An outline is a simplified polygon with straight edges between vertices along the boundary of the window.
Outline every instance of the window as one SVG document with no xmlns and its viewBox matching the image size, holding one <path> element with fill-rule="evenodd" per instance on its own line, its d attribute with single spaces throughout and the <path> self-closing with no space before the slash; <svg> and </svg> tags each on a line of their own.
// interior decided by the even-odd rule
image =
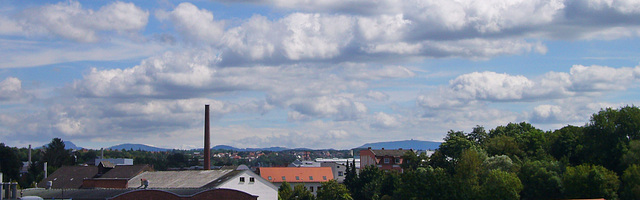
<svg viewBox="0 0 640 200">
<path fill-rule="evenodd" d="M 249 182 L 254 183 L 255 182 L 255 178 L 254 177 L 250 177 L 249 180 Z"/>
<path fill-rule="evenodd" d="M 400 158 L 395 158 L 395 162 L 396 164 L 400 164 Z"/>
<path fill-rule="evenodd" d="M 268 176 L 268 180 L 270 180 L 271 182 L 272 178 L 271 176 L 270 176 Z"/>
<path fill-rule="evenodd" d="M 340 168 L 340 166 L 336 166 L 336 168 Z"/>
<path fill-rule="evenodd" d="M 299 176 L 296 176 L 296 180 L 300 180 Z"/>
<path fill-rule="evenodd" d="M 310 192 L 314 192 L 314 190 L 313 186 L 311 186 L 309 187 L 310 191 Z"/>
<path fill-rule="evenodd" d="M 286 180 L 285 176 L 282 176 L 282 179 L 283 181 Z"/>
<path fill-rule="evenodd" d="M 343 176 L 344 175 L 342 171 L 339 171 L 338 174 L 338 176 Z"/>
<path fill-rule="evenodd" d="M 245 182 L 245 177 L 240 177 L 240 182 L 243 183 Z"/>
<path fill-rule="evenodd" d="M 384 162 L 385 164 L 389 164 L 390 163 L 390 159 L 388 158 L 384 158 Z"/>
<path fill-rule="evenodd" d="M 327 180 L 327 177 L 325 176 L 323 176 L 323 180 Z"/>
<path fill-rule="evenodd" d="M 313 177 L 311 176 L 309 176 L 309 180 L 313 180 Z"/>
</svg>

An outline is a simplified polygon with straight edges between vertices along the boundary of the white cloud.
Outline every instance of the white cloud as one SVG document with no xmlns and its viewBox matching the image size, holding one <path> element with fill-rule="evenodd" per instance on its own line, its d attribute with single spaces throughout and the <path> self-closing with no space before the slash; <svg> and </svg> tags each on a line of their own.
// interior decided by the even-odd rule
<svg viewBox="0 0 640 200">
<path fill-rule="evenodd" d="M 374 127 L 381 128 L 396 128 L 402 125 L 397 119 L 397 117 L 395 116 L 390 115 L 383 112 L 376 112 L 373 117 L 373 121 L 371 125 Z"/>
<path fill-rule="evenodd" d="M 319 14 L 312 14 L 294 13 L 282 19 L 282 23 L 286 24 L 287 30 L 290 34 L 284 37 L 282 42 L 285 56 L 291 60 L 296 60 L 312 58 L 331 58 L 337 56 L 342 48 L 349 44 L 353 36 L 353 18 L 346 16 L 323 16 Z"/>
<path fill-rule="evenodd" d="M 177 30 L 185 36 L 187 40 L 195 42 L 199 41 L 203 41 L 213 44 L 218 43 L 223 35 L 224 31 L 224 21 L 215 21 L 213 13 L 204 9 L 199 9 L 193 4 L 185 2 L 186 3 L 180 3 L 173 11 L 169 12 L 160 11 L 155 14 L 161 20 L 169 19 L 175 25 Z"/>
<path fill-rule="evenodd" d="M 16 21 L 31 35 L 53 34 L 68 39 L 83 42 L 96 42 L 99 38 L 97 31 L 115 31 L 119 33 L 126 33 L 135 32 L 143 29 L 147 24 L 149 14 L 133 4 L 133 3 L 115 2 L 105 6 L 96 11 L 89 9 L 83 9 L 80 3 L 76 1 L 70 1 L 66 2 L 61 2 L 57 4 L 47 5 L 27 10 L 21 15 L 24 17 Z"/>
<path fill-rule="evenodd" d="M 22 87 L 22 82 L 20 79 L 13 77 L 8 77 L 4 80 L 0 82 L 0 102 L 9 102 L 23 100 L 30 97 L 30 96 Z"/>
<path fill-rule="evenodd" d="M 518 101 L 523 102 L 534 101 L 546 99 L 559 99 L 573 97 L 598 95 L 615 90 L 624 90 L 634 83 L 640 80 L 640 66 L 633 68 L 624 67 L 620 68 L 615 68 L 599 66 L 588 66 L 576 65 L 571 68 L 570 73 L 554 72 L 550 72 L 546 74 L 539 80 L 531 80 L 523 76 L 514 76 L 506 74 L 500 74 L 493 72 L 484 72 L 480 73 L 476 72 L 459 76 L 450 82 L 447 87 L 441 87 L 432 93 L 418 96 L 418 104 L 426 108 L 452 108 L 471 105 L 482 102 Z M 537 113 L 542 114 L 541 110 Z"/>
</svg>

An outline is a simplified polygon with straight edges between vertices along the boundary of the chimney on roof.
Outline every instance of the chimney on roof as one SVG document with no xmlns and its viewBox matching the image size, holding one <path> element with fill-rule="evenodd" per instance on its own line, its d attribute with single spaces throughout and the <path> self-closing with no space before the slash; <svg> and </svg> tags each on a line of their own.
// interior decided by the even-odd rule
<svg viewBox="0 0 640 200">
<path fill-rule="evenodd" d="M 204 170 L 210 170 L 210 164 L 211 166 L 210 159 L 210 134 L 209 105 L 205 105 L 205 119 L 204 144 Z"/>
<path fill-rule="evenodd" d="M 369 150 L 373 148 L 369 147 L 368 147 Z"/>
<path fill-rule="evenodd" d="M 384 150 L 384 148 L 381 148 L 381 150 Z"/>
</svg>

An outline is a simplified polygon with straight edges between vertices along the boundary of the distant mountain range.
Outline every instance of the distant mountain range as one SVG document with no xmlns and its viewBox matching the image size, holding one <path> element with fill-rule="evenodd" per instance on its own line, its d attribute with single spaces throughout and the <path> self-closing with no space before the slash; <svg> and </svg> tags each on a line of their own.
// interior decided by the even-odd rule
<svg viewBox="0 0 640 200">
<path fill-rule="evenodd" d="M 374 149 L 379 149 L 383 148 L 388 149 L 396 149 L 401 148 L 405 149 L 426 150 L 434 150 L 438 148 L 441 142 L 424 141 L 416 140 L 406 140 L 402 141 L 393 141 L 385 142 L 367 143 L 359 147 L 354 148 L 357 149 L 366 148 L 370 147 Z M 254 148 L 238 148 L 226 145 L 218 145 L 211 148 L 213 150 L 221 150 L 244 151 L 274 151 L 297 150 L 313 150 L 315 149 L 303 148 L 297 148 L 293 149 L 282 147 Z M 157 152 L 166 151 L 170 151 L 173 149 L 160 148 L 142 144 L 133 144 L 127 143 L 109 147 L 105 149 L 118 150 L 137 150 Z M 82 147 L 78 147 L 70 141 L 64 141 L 66 149 L 82 149 Z M 201 149 L 195 149 L 198 150 L 203 150 Z"/>
<path fill-rule="evenodd" d="M 133 144 L 125 143 L 127 144 L 114 145 L 116 146 L 109 147 L 106 149 L 117 150 L 129 150 L 134 149 L 132 150 L 150 151 L 155 152 L 166 151 L 170 151 L 171 149 L 160 148 L 142 144 Z"/>
<path fill-rule="evenodd" d="M 401 148 L 405 149 L 424 150 L 433 150 L 438 149 L 438 148 L 441 143 L 441 142 L 424 141 L 416 140 L 406 140 L 402 141 L 394 141 L 386 142 L 368 143 L 356 148 L 366 148 L 370 147 L 373 149 L 379 149 L 383 148 L 388 149 L 397 149 Z"/>
</svg>

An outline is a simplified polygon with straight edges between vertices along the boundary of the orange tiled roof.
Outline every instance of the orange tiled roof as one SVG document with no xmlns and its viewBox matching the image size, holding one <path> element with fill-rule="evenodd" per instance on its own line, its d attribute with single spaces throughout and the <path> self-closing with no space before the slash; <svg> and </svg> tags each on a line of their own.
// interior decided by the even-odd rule
<svg viewBox="0 0 640 200">
<path fill-rule="evenodd" d="M 262 167 L 259 169 L 261 177 L 271 182 L 325 182 L 334 179 L 332 171 L 330 167 L 271 167 Z"/>
</svg>

